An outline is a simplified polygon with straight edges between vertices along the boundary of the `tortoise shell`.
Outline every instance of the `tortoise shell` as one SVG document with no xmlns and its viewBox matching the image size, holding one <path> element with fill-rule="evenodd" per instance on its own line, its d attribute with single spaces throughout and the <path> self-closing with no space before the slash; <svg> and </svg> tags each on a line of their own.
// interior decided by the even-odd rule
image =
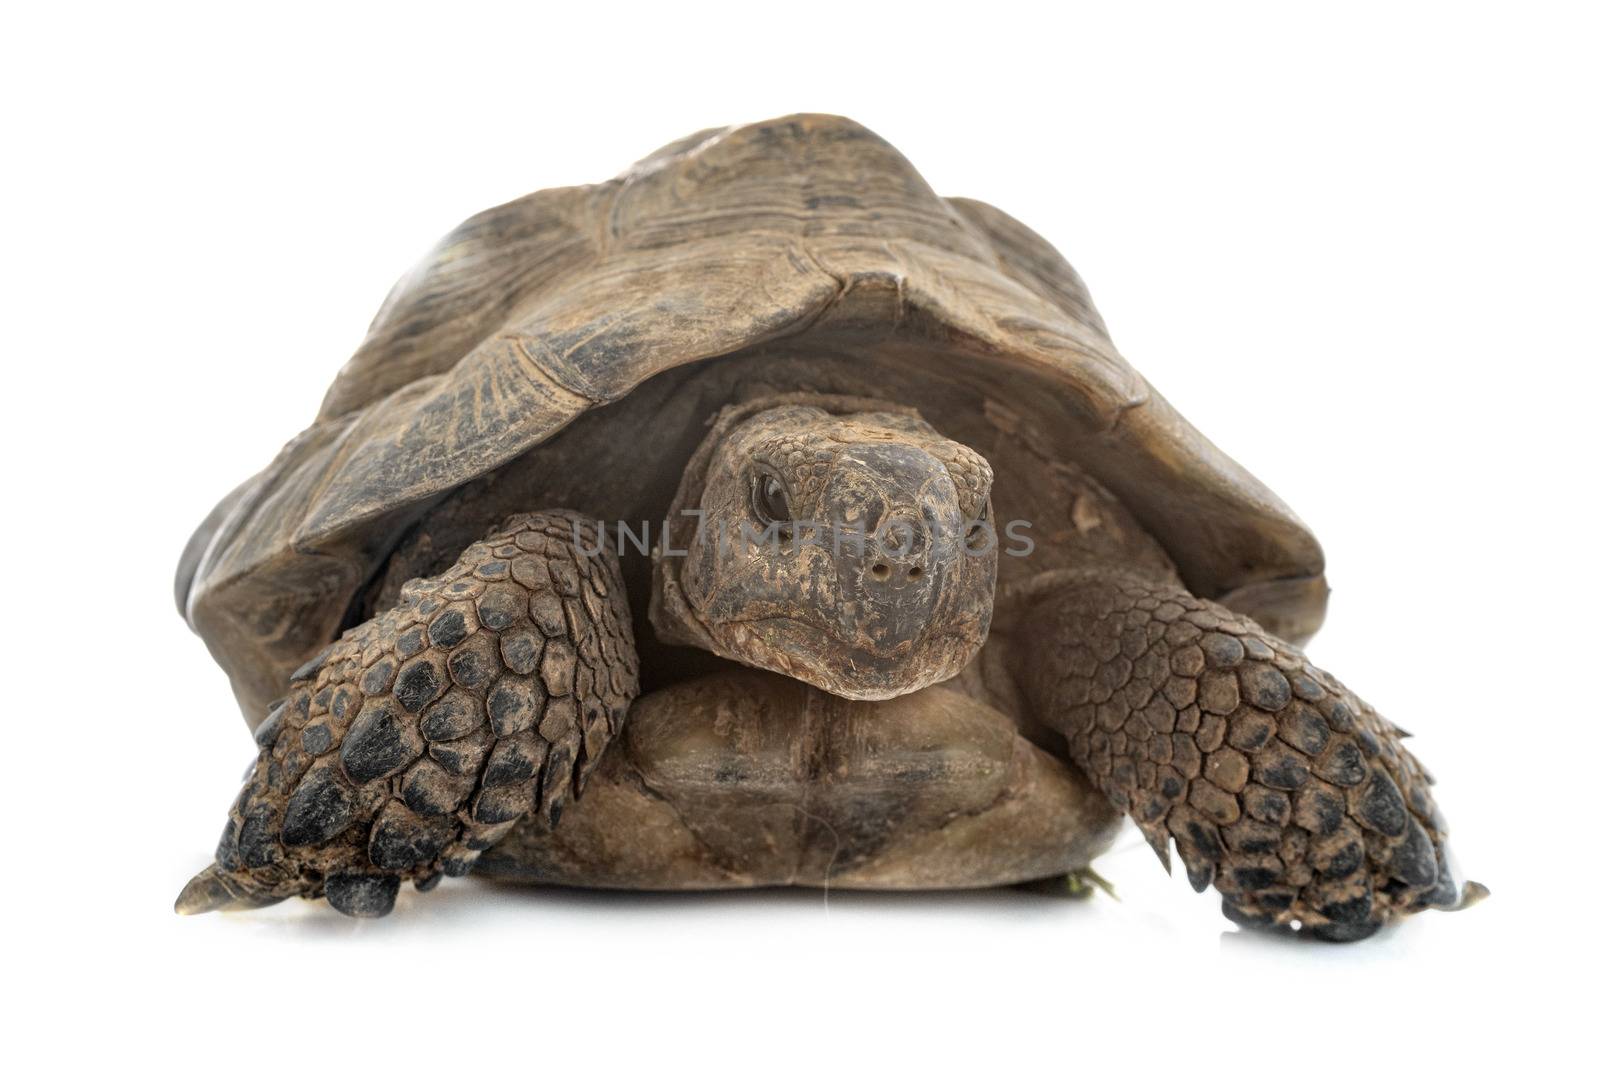
<svg viewBox="0 0 1600 1067">
<path fill-rule="evenodd" d="M 938 197 L 903 156 L 877 135 L 844 117 L 802 115 L 699 133 L 666 146 L 606 183 L 542 191 L 474 216 L 448 236 L 388 295 L 365 340 L 331 385 L 316 419 L 261 472 L 221 501 L 192 537 L 176 576 L 179 607 L 231 677 L 247 719 L 256 720 L 298 665 L 337 634 L 356 598 L 407 524 L 431 503 L 531 450 L 587 412 L 621 401 L 645 381 L 687 365 L 796 339 L 887 361 L 936 361 L 1031 421 L 1048 447 L 1065 452 L 1109 487 L 1167 549 L 1191 590 L 1248 613 L 1282 636 L 1301 642 L 1317 629 L 1326 602 L 1322 552 L 1313 536 L 1280 500 L 1191 426 L 1118 354 L 1078 275 L 1048 243 L 1004 213 L 978 201 Z"/>
</svg>

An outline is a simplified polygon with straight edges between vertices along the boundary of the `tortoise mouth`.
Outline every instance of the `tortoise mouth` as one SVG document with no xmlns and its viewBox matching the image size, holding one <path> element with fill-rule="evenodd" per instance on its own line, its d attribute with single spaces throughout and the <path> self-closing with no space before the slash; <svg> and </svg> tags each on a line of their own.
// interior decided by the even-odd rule
<svg viewBox="0 0 1600 1067">
<path fill-rule="evenodd" d="M 712 638 L 710 650 L 726 659 L 787 676 L 835 696 L 853 700 L 886 700 L 920 690 L 959 674 L 980 648 L 984 637 L 960 626 L 950 625 L 927 631 L 883 654 L 868 644 L 850 644 L 826 628 L 792 616 L 773 615 L 724 623 L 707 629 Z"/>
</svg>

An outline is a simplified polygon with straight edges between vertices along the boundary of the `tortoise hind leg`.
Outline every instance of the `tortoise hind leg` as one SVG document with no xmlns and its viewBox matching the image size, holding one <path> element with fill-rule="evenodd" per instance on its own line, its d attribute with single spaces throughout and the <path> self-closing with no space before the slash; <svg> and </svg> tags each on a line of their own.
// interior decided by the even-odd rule
<svg viewBox="0 0 1600 1067">
<path fill-rule="evenodd" d="M 175 904 L 180 914 L 263 906 L 291 896 L 325 896 L 337 910 L 360 917 L 387 914 L 403 879 L 429 889 L 441 875 L 465 875 L 479 856 L 532 812 L 554 824 L 617 733 L 637 688 L 637 662 L 624 590 L 614 554 L 599 544 L 594 523 L 567 511 L 513 516 L 438 577 L 406 583 L 399 605 L 353 629 L 293 674 L 288 692 L 255 733 L 260 757 L 232 808 L 214 864 L 191 881 Z"/>
<path fill-rule="evenodd" d="M 1022 649 L 1030 669 L 1018 672 L 1038 716 L 1066 737 L 1072 757 L 1117 806 L 1132 816 L 1165 864 L 1173 840 L 1197 892 L 1216 885 L 1229 918 L 1248 926 L 1298 924 L 1325 940 L 1355 940 L 1410 912 L 1471 902 L 1484 891 L 1470 882 L 1461 896 L 1445 862 L 1445 824 L 1428 791 L 1432 779 L 1401 743 L 1405 735 L 1335 679 L 1306 662 L 1299 651 L 1223 606 L 1195 598 L 1171 581 L 1104 570 L 1065 578 L 1030 608 Z"/>
</svg>

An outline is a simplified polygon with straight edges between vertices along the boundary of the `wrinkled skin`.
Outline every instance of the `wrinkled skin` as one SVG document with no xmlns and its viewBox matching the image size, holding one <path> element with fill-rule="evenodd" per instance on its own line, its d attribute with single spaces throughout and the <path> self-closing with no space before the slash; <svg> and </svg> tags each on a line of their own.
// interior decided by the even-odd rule
<svg viewBox="0 0 1600 1067">
<path fill-rule="evenodd" d="M 1292 647 L 1226 607 L 1191 596 L 1158 548 L 1092 478 L 1059 466 L 1053 476 L 1074 479 L 1072 515 L 1047 563 L 996 601 L 998 558 L 990 463 L 903 407 L 849 396 L 775 395 L 725 410 L 685 469 L 668 523 L 682 552 L 655 552 L 651 620 L 658 636 L 755 669 L 666 684 L 640 701 L 637 725 L 624 723 L 639 672 L 618 566 L 584 518 L 561 512 L 520 516 L 470 547 L 441 579 L 419 583 L 296 674 L 211 867 L 178 900 L 182 912 L 265 904 L 289 895 L 323 896 L 351 915 L 385 914 L 404 879 L 423 886 L 481 863 L 486 874 L 543 882 L 664 888 L 790 883 L 905 887 L 1001 884 L 1070 872 L 1106 845 L 1119 813 L 1131 815 L 1163 859 L 1173 841 L 1197 891 L 1215 884 L 1231 917 L 1251 925 L 1297 924 L 1331 940 L 1358 938 L 1405 914 L 1462 900 L 1444 861 L 1444 825 L 1402 733 Z M 811 825 L 828 810 L 826 856 Z"/>
<path fill-rule="evenodd" d="M 716 443 L 698 500 L 679 503 L 709 519 L 689 545 L 681 566 L 663 556 L 662 610 L 688 640 L 726 658 L 788 675 L 840 696 L 877 701 L 916 691 L 960 673 L 987 637 L 996 579 L 995 553 L 984 536 L 992 477 L 988 464 L 973 451 L 940 436 L 913 413 L 865 410 L 836 416 L 820 407 L 792 405 L 754 413 Z"/>
</svg>

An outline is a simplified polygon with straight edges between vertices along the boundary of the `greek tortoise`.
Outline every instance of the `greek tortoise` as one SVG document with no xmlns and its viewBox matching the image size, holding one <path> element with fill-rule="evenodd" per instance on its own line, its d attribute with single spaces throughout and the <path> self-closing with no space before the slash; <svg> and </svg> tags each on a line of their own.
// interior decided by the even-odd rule
<svg viewBox="0 0 1600 1067">
<path fill-rule="evenodd" d="M 190 541 L 176 579 L 179 607 L 228 674 L 260 750 L 211 865 L 178 898 L 181 913 L 321 896 L 349 915 L 384 915 L 407 878 L 423 888 L 468 871 L 529 883 L 665 889 L 794 884 L 897 888 L 989 886 L 1056 878 L 1086 868 L 1130 815 L 1166 864 L 1174 842 L 1195 890 L 1216 886 L 1232 919 L 1351 940 L 1409 913 L 1470 900 L 1445 867 L 1445 826 L 1401 732 L 1299 650 L 1321 621 L 1326 595 L 1320 546 L 1284 504 L 1186 422 L 1117 353 L 1077 274 L 1043 240 L 992 206 L 936 196 L 902 156 L 876 135 L 841 117 L 799 116 L 691 135 L 600 185 L 544 191 L 470 218 L 397 285 L 306 431 L 213 511 Z"/>
</svg>

